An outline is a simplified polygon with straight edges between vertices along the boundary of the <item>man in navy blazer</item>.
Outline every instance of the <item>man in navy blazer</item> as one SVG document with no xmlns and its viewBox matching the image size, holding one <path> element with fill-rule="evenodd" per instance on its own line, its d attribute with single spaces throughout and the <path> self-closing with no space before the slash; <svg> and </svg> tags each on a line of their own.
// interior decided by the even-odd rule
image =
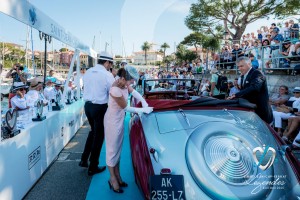
<svg viewBox="0 0 300 200">
<path fill-rule="evenodd" d="M 258 70 L 251 67 L 251 61 L 249 58 L 245 57 L 239 57 L 236 62 L 239 69 L 241 73 L 241 85 L 240 83 L 241 88 L 240 92 L 236 93 L 227 99 L 239 98 L 243 98 L 254 104 L 256 104 L 257 108 L 255 110 L 256 114 L 267 123 L 271 123 L 273 121 L 273 117 L 272 110 L 268 102 L 269 98 L 267 86 L 266 77 Z"/>
</svg>

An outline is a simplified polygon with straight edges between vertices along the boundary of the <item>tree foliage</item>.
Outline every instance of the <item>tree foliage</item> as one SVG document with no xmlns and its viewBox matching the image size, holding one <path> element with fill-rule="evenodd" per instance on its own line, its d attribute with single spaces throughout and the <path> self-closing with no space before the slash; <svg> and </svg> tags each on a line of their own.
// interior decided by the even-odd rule
<svg viewBox="0 0 300 200">
<path fill-rule="evenodd" d="M 229 32 L 233 40 L 239 40 L 246 29 L 247 25 L 259 19 L 265 18 L 271 15 L 275 15 L 278 18 L 298 13 L 300 9 L 300 0 L 213 0 L 215 1 L 207 0 L 198 0 L 197 3 L 192 4 L 189 15 L 185 18 L 185 23 L 187 27 L 194 31 L 199 32 L 204 32 L 209 33 L 217 37 L 220 32 L 225 31 Z"/>
<path fill-rule="evenodd" d="M 173 57 L 170 55 L 168 55 L 164 57 L 163 62 L 167 64 L 169 64 L 173 61 L 174 61 Z"/>
<path fill-rule="evenodd" d="M 208 37 L 205 35 L 201 33 L 197 32 L 194 32 L 192 33 L 184 38 L 184 39 L 180 44 L 191 46 L 195 47 L 197 53 L 198 47 L 203 46 L 204 42 L 206 41 Z"/>
<path fill-rule="evenodd" d="M 0 47 L 0 56 L 1 56 L 0 60 L 4 59 L 2 62 L 5 68 L 11 68 L 15 63 L 19 63 L 23 65 L 25 62 L 25 51 L 19 48 L 14 46 L 13 44 L 7 43 L 2 43 Z"/>
<path fill-rule="evenodd" d="M 58 51 L 63 52 L 68 52 L 70 50 L 67 48 L 62 48 Z"/>
<path fill-rule="evenodd" d="M 167 44 L 166 42 L 161 45 L 161 49 L 163 50 L 164 57 L 164 59 L 166 55 L 165 54 L 167 48 L 170 48 L 169 44 Z"/>
<path fill-rule="evenodd" d="M 175 54 L 177 59 L 179 62 L 186 61 L 186 60 L 191 61 L 197 58 L 197 57 L 196 53 L 187 49 L 183 44 L 179 44 L 177 47 L 177 50 Z"/>
<path fill-rule="evenodd" d="M 207 37 L 203 44 L 203 48 L 208 49 L 214 50 L 218 50 L 220 47 L 220 40 L 217 38 L 212 36 L 208 36 L 210 37 Z"/>
<path fill-rule="evenodd" d="M 200 46 L 204 49 L 210 49 L 215 50 L 219 49 L 220 45 L 220 41 L 219 38 L 221 37 L 215 37 L 211 35 L 205 35 L 201 33 L 195 32 L 194 32 L 184 38 L 184 39 L 180 44 L 191 46 L 195 47 L 197 55 L 198 49 Z"/>
<path fill-rule="evenodd" d="M 147 66 L 147 51 L 149 51 L 151 47 L 151 44 L 150 43 L 146 41 L 147 42 L 144 42 L 142 46 L 141 45 L 141 49 L 144 51 L 145 59 L 145 63 Z"/>
</svg>

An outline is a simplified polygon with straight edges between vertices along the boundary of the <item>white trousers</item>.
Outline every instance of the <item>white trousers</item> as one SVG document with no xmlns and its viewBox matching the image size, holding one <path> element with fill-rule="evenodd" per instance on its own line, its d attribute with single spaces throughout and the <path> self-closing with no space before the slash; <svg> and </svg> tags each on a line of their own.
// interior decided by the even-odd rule
<svg viewBox="0 0 300 200">
<path fill-rule="evenodd" d="M 282 128 L 282 120 L 284 119 L 288 119 L 291 115 L 291 113 L 287 113 L 275 111 L 273 111 L 274 122 L 274 126 L 277 128 Z"/>
</svg>

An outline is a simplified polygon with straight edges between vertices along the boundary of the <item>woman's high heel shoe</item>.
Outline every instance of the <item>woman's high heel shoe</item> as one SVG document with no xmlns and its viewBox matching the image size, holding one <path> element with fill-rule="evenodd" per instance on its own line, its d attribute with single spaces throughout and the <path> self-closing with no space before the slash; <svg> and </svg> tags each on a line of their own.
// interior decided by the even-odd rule
<svg viewBox="0 0 300 200">
<path fill-rule="evenodd" d="M 122 187 L 128 187 L 128 184 L 126 182 L 122 181 L 123 182 L 119 182 L 119 186 Z"/>
<path fill-rule="evenodd" d="M 115 189 L 109 180 L 108 182 L 110 189 L 111 189 L 116 193 L 123 193 L 124 191 L 123 190 L 119 188 L 120 189 Z"/>
</svg>

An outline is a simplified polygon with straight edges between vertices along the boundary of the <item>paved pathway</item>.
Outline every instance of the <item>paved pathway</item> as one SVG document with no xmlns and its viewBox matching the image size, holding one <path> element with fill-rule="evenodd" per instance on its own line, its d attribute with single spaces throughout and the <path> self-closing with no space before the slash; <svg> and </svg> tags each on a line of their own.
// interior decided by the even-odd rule
<svg viewBox="0 0 300 200">
<path fill-rule="evenodd" d="M 79 167 L 78 165 L 85 143 L 90 128 L 87 122 L 81 128 L 74 137 L 62 151 L 57 159 L 32 189 L 23 199 L 28 200 L 81 200 L 85 199 L 90 200 L 142 200 L 143 198 L 141 193 L 135 183 L 134 178 L 131 160 L 128 131 L 129 113 L 125 120 L 125 133 L 123 149 L 121 157 L 121 174 L 123 178 L 129 185 L 129 187 L 124 189 L 125 190 L 123 194 L 118 194 L 109 189 L 107 181 L 109 178 L 109 174 L 108 169 L 104 172 L 91 177 L 87 175 L 87 169 Z M 100 157 L 100 165 L 105 165 L 105 145 L 104 143 Z"/>
</svg>

